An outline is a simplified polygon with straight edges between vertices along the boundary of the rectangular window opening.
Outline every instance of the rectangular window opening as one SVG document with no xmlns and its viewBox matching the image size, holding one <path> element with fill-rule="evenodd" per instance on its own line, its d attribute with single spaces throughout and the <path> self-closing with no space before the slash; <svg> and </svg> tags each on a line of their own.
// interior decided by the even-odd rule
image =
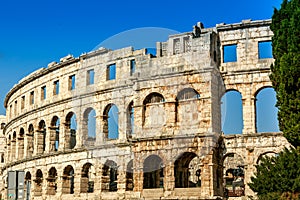
<svg viewBox="0 0 300 200">
<path fill-rule="evenodd" d="M 43 86 L 41 89 L 41 100 L 45 100 L 46 98 L 46 86 Z"/>
<path fill-rule="evenodd" d="M 59 80 L 58 80 L 54 82 L 54 92 L 53 90 L 54 95 L 58 95 L 59 93 Z"/>
<path fill-rule="evenodd" d="M 223 46 L 223 62 L 225 63 L 232 62 L 236 62 L 237 60 L 237 44 L 232 44 L 234 45 L 227 45 Z"/>
<path fill-rule="evenodd" d="M 135 71 L 136 65 L 136 63 L 134 59 L 130 61 L 130 76 L 132 76 Z"/>
<path fill-rule="evenodd" d="M 261 41 L 263 42 L 259 42 L 258 45 L 258 49 L 259 59 L 262 59 L 273 58 L 272 51 L 272 42 L 270 41 Z"/>
<path fill-rule="evenodd" d="M 115 80 L 116 78 L 116 64 L 112 64 L 108 66 L 107 69 L 107 80 Z"/>
<path fill-rule="evenodd" d="M 94 69 L 90 69 L 92 70 L 88 70 L 87 73 L 87 85 L 93 85 L 94 83 Z"/>
<path fill-rule="evenodd" d="M 34 92 L 33 90 L 30 94 L 30 103 L 31 105 L 34 104 Z"/>
<path fill-rule="evenodd" d="M 74 90 L 75 88 L 75 75 L 71 75 L 70 77 L 69 75 L 69 90 Z"/>
</svg>

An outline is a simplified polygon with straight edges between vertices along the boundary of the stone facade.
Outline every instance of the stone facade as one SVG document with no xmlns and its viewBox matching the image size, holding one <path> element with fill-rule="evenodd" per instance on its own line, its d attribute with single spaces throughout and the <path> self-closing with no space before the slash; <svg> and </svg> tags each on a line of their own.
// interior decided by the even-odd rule
<svg viewBox="0 0 300 200">
<path fill-rule="evenodd" d="M 134 50 L 130 47 L 112 51 L 104 48 L 76 57 L 69 55 L 61 59 L 59 63 L 54 62 L 22 79 L 6 96 L 5 105 L 7 109 L 6 123 L 4 130 L 6 145 L 5 164 L 2 168 L 3 177 L 2 198 L 7 199 L 7 181 L 8 171 L 25 171 L 24 199 L 184 199 L 225 199 L 227 194 L 225 181 L 232 176 L 230 169 L 243 168 L 243 182 L 249 182 L 260 157 L 268 153 L 277 153 L 289 145 L 281 133 L 257 133 L 255 122 L 255 96 L 260 89 L 272 86 L 269 78 L 271 59 L 258 59 L 258 42 L 271 40 L 270 20 L 257 21 L 245 20 L 240 23 L 227 25 L 220 24 L 213 28 L 204 28 L 200 23 L 194 27 L 194 31 L 170 36 L 167 42 L 158 42 L 156 56 L 146 53 L 146 49 Z M 242 94 L 244 127 L 242 135 L 223 135 L 221 128 L 221 98 L 228 90 L 237 90 Z M 224 46 L 236 45 L 237 60 L 233 62 L 224 62 Z M 235 179 L 232 184 L 242 189 L 245 197 L 254 195 L 247 185 L 239 185 Z"/>
</svg>

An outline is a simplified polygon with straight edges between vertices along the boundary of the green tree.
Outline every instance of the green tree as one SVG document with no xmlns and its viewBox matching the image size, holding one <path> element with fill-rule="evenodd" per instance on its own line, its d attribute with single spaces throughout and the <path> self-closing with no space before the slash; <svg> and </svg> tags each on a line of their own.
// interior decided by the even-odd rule
<svg viewBox="0 0 300 200">
<path fill-rule="evenodd" d="M 298 147 L 300 144 L 300 0 L 284 0 L 281 6 L 280 10 L 275 9 L 272 19 L 271 29 L 275 35 L 272 38 L 273 52 L 273 56 L 275 59 L 275 64 L 270 67 L 272 72 L 270 76 L 273 86 L 277 94 L 277 107 L 279 108 L 278 115 L 280 129 L 284 134 L 287 139 L 294 147 Z"/>
<path fill-rule="evenodd" d="M 279 126 L 284 135 L 293 146 L 290 150 L 286 149 L 276 157 L 262 159 L 261 163 L 256 168 L 255 177 L 251 178 L 252 183 L 249 184 L 250 188 L 257 193 L 259 199 L 263 200 L 300 199 L 300 121 L 300 0 L 284 0 L 279 10 L 275 9 L 272 19 L 271 29 L 275 35 L 272 37 L 273 57 L 276 59 L 274 65 L 271 65 L 271 73 L 270 78 L 277 95 L 277 101 Z"/>
</svg>

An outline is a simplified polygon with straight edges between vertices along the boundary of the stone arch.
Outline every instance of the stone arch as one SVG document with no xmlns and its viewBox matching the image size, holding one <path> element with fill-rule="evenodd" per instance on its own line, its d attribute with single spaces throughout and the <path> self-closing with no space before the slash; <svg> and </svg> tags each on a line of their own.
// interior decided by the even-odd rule
<svg viewBox="0 0 300 200">
<path fill-rule="evenodd" d="M 77 125 L 76 114 L 74 112 L 70 112 L 66 115 L 65 124 L 65 135 L 64 135 L 67 147 L 67 148 L 72 149 L 76 146 L 76 135 Z"/>
<path fill-rule="evenodd" d="M 55 167 L 51 167 L 49 171 L 48 170 L 47 185 L 47 194 L 50 195 L 55 195 L 57 191 L 57 171 Z"/>
<path fill-rule="evenodd" d="M 262 158 L 269 157 L 274 157 L 278 155 L 279 154 L 274 151 L 267 151 L 265 152 L 260 154 L 257 159 L 256 162 L 257 165 L 260 163 Z"/>
<path fill-rule="evenodd" d="M 237 197 L 244 196 L 245 192 L 245 182 L 244 184 L 245 170 L 244 171 L 245 164 L 244 159 L 239 154 L 235 153 L 227 153 L 222 159 L 222 161 L 224 169 L 223 173 L 224 173 L 223 177 L 225 186 L 225 191 L 227 196 L 230 197 Z"/>
<path fill-rule="evenodd" d="M 132 135 L 134 132 L 134 103 L 135 102 L 131 101 L 128 106 L 127 109 L 126 113 L 127 115 L 127 138 L 132 136 Z"/>
<path fill-rule="evenodd" d="M 152 92 L 147 96 L 146 97 L 143 102 L 142 123 L 143 126 L 147 126 L 151 127 L 158 126 L 162 126 L 165 122 L 166 121 L 165 116 L 164 104 L 165 100 L 164 96 L 161 94 L 156 92 Z"/>
<path fill-rule="evenodd" d="M 57 116 L 53 116 L 51 121 L 50 136 L 50 151 L 58 151 L 59 145 L 60 126 L 60 118 Z"/>
<path fill-rule="evenodd" d="M 143 188 L 145 189 L 158 188 L 162 188 L 164 183 L 163 178 L 164 180 L 164 164 L 162 158 L 157 155 L 153 155 L 155 154 L 149 156 L 144 160 L 143 167 L 143 172 L 144 176 L 143 183 Z"/>
<path fill-rule="evenodd" d="M 25 199 L 27 200 L 30 200 L 31 198 L 31 183 L 32 177 L 30 172 L 28 170 L 25 175 L 25 188 L 24 186 L 25 192 L 24 191 L 25 195 Z"/>
<path fill-rule="evenodd" d="M 37 196 L 42 196 L 42 191 L 43 179 L 43 175 L 42 170 L 38 169 L 36 172 L 36 176 L 34 182 L 35 182 L 35 186 L 34 189 L 35 187 L 34 195 Z"/>
<path fill-rule="evenodd" d="M 227 90 L 223 95 L 221 99 L 221 111 L 222 131 L 226 134 L 241 134 L 243 130 L 243 108 L 242 95 L 238 90 L 230 89 L 232 90 Z M 231 112 L 234 111 L 236 112 Z"/>
<path fill-rule="evenodd" d="M 34 151 L 34 127 L 31 123 L 28 127 L 28 132 L 26 136 L 27 138 L 27 152 L 26 150 L 27 156 L 28 158 L 32 157 L 32 155 Z"/>
<path fill-rule="evenodd" d="M 83 165 L 81 173 L 80 191 L 82 193 L 93 193 L 94 191 L 95 174 L 95 170 L 93 165 L 91 163 L 87 163 Z"/>
<path fill-rule="evenodd" d="M 38 137 L 37 143 L 38 147 L 37 145 L 37 151 L 39 154 L 43 153 L 46 149 L 46 133 L 47 135 L 46 128 L 46 124 L 44 120 L 41 120 L 38 125 L 38 134 L 37 138 Z"/>
<path fill-rule="evenodd" d="M 114 104 L 109 104 L 105 107 L 103 115 L 103 131 L 105 138 L 110 139 L 118 139 L 119 137 L 119 112 L 118 107 Z"/>
<path fill-rule="evenodd" d="M 69 165 L 65 167 L 63 171 L 63 182 L 62 187 L 63 185 L 62 192 L 64 194 L 73 194 L 74 192 L 74 168 L 70 165 Z"/>
<path fill-rule="evenodd" d="M 198 157 L 195 153 L 189 152 L 184 152 L 178 157 L 174 163 L 174 167 L 175 185 L 176 188 L 182 188 L 197 187 L 201 187 L 201 172 L 200 161 Z"/>
<path fill-rule="evenodd" d="M 83 132 L 85 132 L 87 133 L 87 137 L 86 135 L 88 141 L 95 141 L 96 137 L 96 111 L 91 106 L 84 111 L 83 118 L 83 125 L 82 123 L 83 128 Z"/>
<path fill-rule="evenodd" d="M 175 100 L 175 122 L 179 122 L 181 127 L 187 126 L 190 128 L 191 125 L 194 125 L 199 124 L 199 115 L 198 102 L 194 100 L 196 100 L 200 98 L 200 94 L 194 89 L 189 87 L 190 88 L 185 88 L 178 92 L 177 96 Z"/>
<path fill-rule="evenodd" d="M 18 159 L 23 159 L 24 155 L 24 137 L 25 133 L 24 128 L 20 128 L 18 140 Z"/>
<path fill-rule="evenodd" d="M 102 188 L 104 192 L 105 191 L 117 191 L 118 172 L 118 168 L 117 163 L 111 160 L 107 160 L 103 166 L 102 171 L 102 183 L 104 187 Z"/>
<path fill-rule="evenodd" d="M 134 187 L 133 176 L 133 160 L 134 159 L 130 160 L 128 164 L 127 163 L 126 174 L 126 191 L 132 191 Z"/>
<path fill-rule="evenodd" d="M 255 94 L 255 122 L 256 132 L 260 133 L 263 132 L 279 132 L 279 123 L 277 117 L 278 112 L 278 108 L 276 108 L 276 93 L 274 89 L 270 86 L 265 86 L 258 89 Z"/>
</svg>

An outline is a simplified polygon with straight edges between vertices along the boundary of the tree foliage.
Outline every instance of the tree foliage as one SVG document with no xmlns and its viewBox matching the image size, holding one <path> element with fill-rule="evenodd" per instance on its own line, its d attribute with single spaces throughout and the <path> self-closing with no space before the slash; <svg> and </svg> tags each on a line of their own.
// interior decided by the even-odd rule
<svg viewBox="0 0 300 200">
<path fill-rule="evenodd" d="M 286 149 L 277 156 L 271 157 L 266 157 L 262 158 L 261 163 L 256 166 L 257 173 L 256 171 L 255 176 L 251 178 L 252 183 L 248 183 L 251 189 L 256 192 L 260 199 L 268 199 L 273 200 L 278 199 L 298 199 L 300 188 L 300 158 L 297 149 L 292 149 L 290 150 Z M 288 195 L 295 198 L 286 198 Z"/>
<path fill-rule="evenodd" d="M 273 86 L 277 94 L 277 101 L 279 126 L 284 135 L 293 146 L 290 150 L 286 149 L 276 157 L 262 159 L 261 163 L 256 166 L 256 170 L 255 177 L 251 178 L 252 183 L 249 184 L 250 188 L 257 193 L 259 199 L 264 200 L 269 200 L 300 199 L 300 0 L 284 0 L 279 10 L 275 9 L 272 19 L 271 29 L 275 35 L 272 38 L 273 56 L 276 62 L 271 67 L 272 72 L 270 76 Z"/>
<path fill-rule="evenodd" d="M 275 59 L 275 64 L 270 67 L 272 72 L 270 76 L 273 86 L 277 94 L 277 107 L 279 108 L 278 115 L 280 129 L 284 134 L 287 139 L 294 147 L 298 147 L 300 144 L 300 0 L 284 0 L 279 10 L 275 9 L 272 19 L 271 30 L 273 31 L 274 35 L 272 39 L 273 51 L 273 55 Z"/>
</svg>

